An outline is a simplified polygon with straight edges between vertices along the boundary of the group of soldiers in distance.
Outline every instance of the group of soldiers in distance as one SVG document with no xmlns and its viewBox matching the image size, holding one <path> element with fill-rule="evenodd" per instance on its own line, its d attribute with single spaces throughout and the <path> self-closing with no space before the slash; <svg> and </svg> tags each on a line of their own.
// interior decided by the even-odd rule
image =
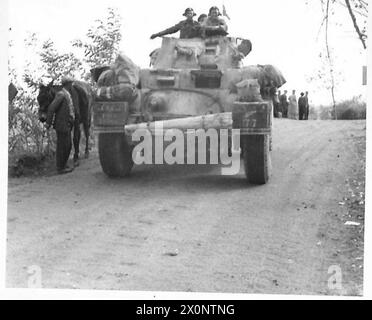
<svg viewBox="0 0 372 320">
<path fill-rule="evenodd" d="M 286 89 L 282 95 L 280 91 L 273 95 L 274 117 L 280 117 L 292 119 L 304 120 L 308 120 L 309 114 L 309 108 L 308 91 L 304 92 L 301 92 L 299 99 L 297 101 L 296 92 L 294 89 L 289 97 L 287 97 L 287 90 Z"/>
</svg>

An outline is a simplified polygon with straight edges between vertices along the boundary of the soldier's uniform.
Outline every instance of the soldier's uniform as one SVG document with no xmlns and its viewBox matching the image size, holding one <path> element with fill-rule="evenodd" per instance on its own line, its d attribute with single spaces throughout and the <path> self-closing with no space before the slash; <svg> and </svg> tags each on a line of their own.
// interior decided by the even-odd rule
<svg viewBox="0 0 372 320">
<path fill-rule="evenodd" d="M 199 33 L 200 28 L 200 24 L 192 19 L 191 21 L 186 19 L 180 22 L 172 27 L 158 33 L 157 32 L 157 36 L 163 36 L 168 34 L 172 34 L 177 32 L 180 31 L 180 38 L 182 39 L 186 39 L 198 37 L 200 36 L 200 31 Z"/>
<path fill-rule="evenodd" d="M 172 34 L 177 32 L 180 31 L 180 38 L 183 39 L 187 39 L 191 38 L 200 37 L 200 23 L 195 21 L 191 18 L 181 21 L 172 27 L 171 27 L 160 32 L 152 35 L 151 38 L 152 39 L 163 36 L 168 34 Z M 187 8 L 184 13 L 183 15 L 186 16 L 190 13 L 194 16 L 196 15 L 193 10 L 192 8 Z"/>
<path fill-rule="evenodd" d="M 272 100 L 273 104 L 273 107 L 274 117 L 278 117 L 279 115 L 280 103 L 276 87 L 270 87 L 269 92 L 269 96 Z"/>
<path fill-rule="evenodd" d="M 298 100 L 299 116 L 299 120 L 307 120 L 306 117 L 306 109 L 307 105 L 306 98 L 303 94 L 302 92 L 301 95 L 299 99 Z"/>
<path fill-rule="evenodd" d="M 306 92 L 304 97 L 306 102 L 306 107 L 305 116 L 305 120 L 308 120 L 309 112 L 309 104 L 308 97 L 308 93 Z"/>
<path fill-rule="evenodd" d="M 73 171 L 66 166 L 72 147 L 71 132 L 74 121 L 74 109 L 71 97 L 68 91 L 64 88 L 58 92 L 57 92 L 54 99 L 48 108 L 46 124 L 49 128 L 53 122 L 53 127 L 56 131 L 57 136 L 56 157 L 56 164 L 58 173 L 64 173 Z"/>
<path fill-rule="evenodd" d="M 280 109 L 281 107 L 283 117 L 285 117 L 285 119 L 288 115 L 288 104 L 289 104 L 287 99 L 287 95 L 284 93 L 279 97 L 280 103 Z"/>
<path fill-rule="evenodd" d="M 227 25 L 224 19 L 220 17 L 208 17 L 204 23 L 204 25 L 208 27 L 209 26 L 213 26 L 222 27 L 220 28 L 224 31 L 227 31 Z"/>
<path fill-rule="evenodd" d="M 224 19 L 220 17 L 221 15 L 218 8 L 216 7 L 211 7 L 209 11 L 209 14 L 207 19 L 203 22 L 202 27 L 202 31 L 203 37 L 205 36 L 224 35 L 228 35 L 227 30 L 228 28 L 226 23 Z M 216 29 L 208 29 L 208 27 L 219 27 Z M 215 11 L 216 16 L 212 16 L 212 11 Z"/>
</svg>

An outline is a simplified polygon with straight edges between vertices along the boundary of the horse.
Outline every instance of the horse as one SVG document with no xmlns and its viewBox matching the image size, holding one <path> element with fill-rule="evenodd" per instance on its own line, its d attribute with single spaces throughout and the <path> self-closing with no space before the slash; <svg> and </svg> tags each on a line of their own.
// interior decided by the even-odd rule
<svg viewBox="0 0 372 320">
<path fill-rule="evenodd" d="M 73 136 L 74 154 L 73 158 L 75 167 L 80 163 L 78 162 L 79 156 L 79 146 L 81 134 L 80 128 L 80 124 L 82 124 L 86 140 L 85 151 L 85 158 L 89 158 L 89 135 L 91 122 L 93 95 L 93 91 L 88 83 L 80 81 L 70 81 L 65 85 L 65 89 L 70 93 L 73 103 L 75 115 L 73 130 Z M 42 84 L 39 87 L 39 92 L 37 98 L 39 106 L 39 119 L 41 122 L 45 122 L 47 118 L 48 107 L 55 97 L 55 94 L 63 88 L 61 85 L 53 85 L 54 79 L 46 86 Z"/>
</svg>

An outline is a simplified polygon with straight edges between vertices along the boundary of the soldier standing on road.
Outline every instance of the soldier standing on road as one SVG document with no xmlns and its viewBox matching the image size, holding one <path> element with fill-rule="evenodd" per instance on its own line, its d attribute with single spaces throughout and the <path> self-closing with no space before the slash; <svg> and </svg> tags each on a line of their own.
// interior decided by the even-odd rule
<svg viewBox="0 0 372 320">
<path fill-rule="evenodd" d="M 298 109 L 297 100 L 295 92 L 295 90 L 292 90 L 292 96 L 291 94 L 288 98 L 289 102 L 288 111 L 288 118 L 293 119 L 298 119 Z"/>
<path fill-rule="evenodd" d="M 305 92 L 306 109 L 305 116 L 305 120 L 308 120 L 309 112 L 309 106 L 308 95 L 308 91 Z"/>
<path fill-rule="evenodd" d="M 306 120 L 306 99 L 303 92 L 301 92 L 300 97 L 298 100 L 299 116 L 299 120 Z"/>
<path fill-rule="evenodd" d="M 267 88 L 265 88 L 267 92 L 267 97 L 272 100 L 273 105 L 273 109 L 274 117 L 279 117 L 278 113 L 279 111 L 279 101 L 277 89 L 275 85 L 273 79 L 272 81 L 271 79 L 270 84 Z"/>
<path fill-rule="evenodd" d="M 278 94 L 276 87 L 272 87 L 270 93 L 272 98 L 274 111 L 274 117 L 279 117 L 279 108 L 280 110 L 279 104 L 280 106 Z"/>
<path fill-rule="evenodd" d="M 191 8 L 187 8 L 183 14 L 186 18 L 186 20 L 184 20 L 172 27 L 155 34 L 151 35 L 151 39 L 169 34 L 172 34 L 177 32 L 180 31 L 180 37 L 181 39 L 185 39 L 199 37 L 200 35 L 200 24 L 192 19 L 196 16 L 193 9 Z"/>
<path fill-rule="evenodd" d="M 70 154 L 72 146 L 71 133 L 74 121 L 74 107 L 70 93 L 66 89 L 66 88 L 72 80 L 67 78 L 61 79 L 63 88 L 58 92 L 56 94 L 54 99 L 48 108 L 46 124 L 46 128 L 49 129 L 52 124 L 54 129 L 56 130 L 57 139 L 56 154 L 56 165 L 58 174 L 64 174 L 73 171 L 73 168 L 69 168 L 67 164 Z"/>
<path fill-rule="evenodd" d="M 287 90 L 284 90 L 284 92 L 280 97 L 280 102 L 282 113 L 282 115 L 285 119 L 288 115 L 288 105 L 287 94 Z"/>
<path fill-rule="evenodd" d="M 278 117 L 281 118 L 282 116 L 282 112 L 280 100 L 281 92 L 279 89 L 277 92 L 278 106 L 277 105 L 278 109 Z"/>
</svg>

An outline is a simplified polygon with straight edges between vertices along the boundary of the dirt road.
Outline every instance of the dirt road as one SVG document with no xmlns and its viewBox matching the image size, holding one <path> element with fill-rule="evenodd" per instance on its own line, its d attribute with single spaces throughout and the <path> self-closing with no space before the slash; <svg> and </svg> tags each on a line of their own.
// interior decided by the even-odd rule
<svg viewBox="0 0 372 320">
<path fill-rule="evenodd" d="M 96 152 L 70 175 L 9 179 L 8 205 L 7 280 L 7 287 L 27 287 L 29 277 L 28 268 L 33 265 L 41 267 L 43 288 L 64 288 L 253 293 L 330 294 L 361 294 L 363 263 L 363 217 L 358 216 L 361 226 L 348 226 L 343 223 L 352 218 L 347 203 L 352 181 L 363 180 L 364 170 L 360 147 L 365 136 L 365 121 L 298 121 L 279 119 L 274 121 L 273 148 L 272 156 L 273 174 L 269 184 L 261 186 L 247 185 L 242 172 L 237 176 L 221 176 L 219 168 L 200 166 L 137 166 L 129 179 L 109 179 L 102 173 Z M 331 265 L 342 272 L 342 286 L 329 287 Z"/>
</svg>

